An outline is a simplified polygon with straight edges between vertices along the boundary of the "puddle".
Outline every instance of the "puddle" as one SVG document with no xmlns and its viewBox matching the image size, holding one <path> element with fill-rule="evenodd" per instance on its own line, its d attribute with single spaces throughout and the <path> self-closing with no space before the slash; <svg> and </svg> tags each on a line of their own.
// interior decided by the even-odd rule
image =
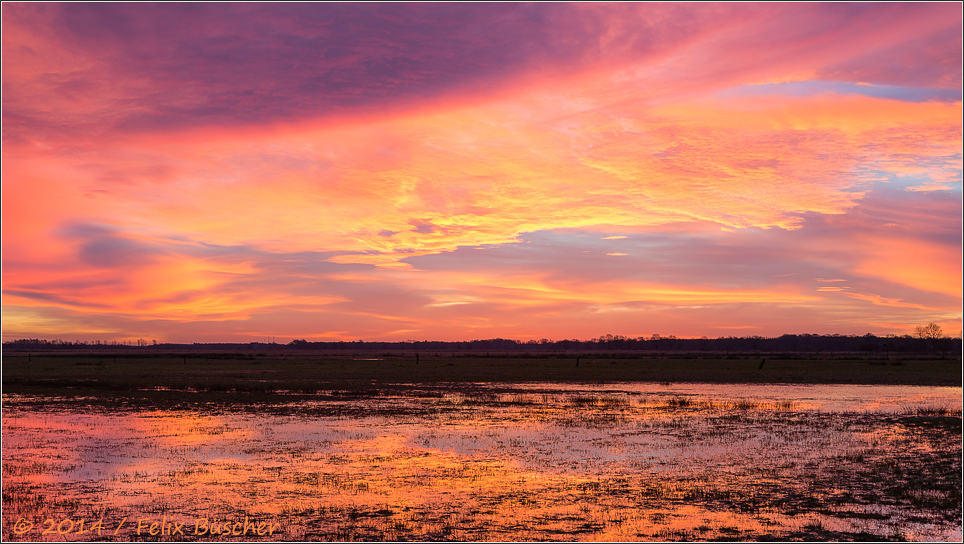
<svg viewBox="0 0 964 544">
<path fill-rule="evenodd" d="M 319 394 L 319 399 L 255 409 L 118 410 L 70 408 L 33 397 L 3 396 L 3 540 L 133 540 L 499 540 L 878 540 L 961 541 L 961 388 L 948 387 L 793 385 L 604 384 L 524 384 L 473 384 L 354 398 Z"/>
</svg>

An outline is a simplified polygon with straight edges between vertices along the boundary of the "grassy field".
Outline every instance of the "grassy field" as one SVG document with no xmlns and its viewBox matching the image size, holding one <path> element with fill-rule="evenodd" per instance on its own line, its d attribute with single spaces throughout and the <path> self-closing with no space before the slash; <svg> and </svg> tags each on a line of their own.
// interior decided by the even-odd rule
<svg viewBox="0 0 964 544">
<path fill-rule="evenodd" d="M 268 397 L 280 394 L 314 394 L 320 391 L 389 389 L 411 384 L 430 384 L 462 387 L 474 382 L 618 382 L 627 381 L 733 383 L 887 384 L 960 386 L 961 382 L 961 357 L 946 358 L 864 359 L 859 358 L 785 359 L 778 358 L 707 356 L 697 358 L 559 357 L 555 358 L 459 356 L 381 357 L 375 356 L 335 359 L 298 357 L 169 355 L 141 357 L 37 355 L 2 357 L 3 391 L 9 394 L 36 394 L 67 397 L 90 396 L 134 397 L 148 399 L 172 398 L 185 392 L 235 396 Z"/>
</svg>

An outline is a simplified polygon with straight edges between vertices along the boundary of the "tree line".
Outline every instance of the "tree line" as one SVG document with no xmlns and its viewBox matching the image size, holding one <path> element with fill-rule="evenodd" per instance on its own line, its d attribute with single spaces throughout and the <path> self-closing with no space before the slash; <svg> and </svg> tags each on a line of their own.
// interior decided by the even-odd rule
<svg viewBox="0 0 964 544">
<path fill-rule="evenodd" d="M 465 341 L 411 341 L 397 342 L 335 341 L 312 341 L 297 339 L 285 344 L 271 342 L 191 344 L 178 344 L 149 342 L 89 342 L 35 339 L 19 339 L 3 343 L 4 350 L 81 350 L 93 348 L 114 350 L 161 349 L 168 351 L 209 351 L 242 350 L 254 347 L 260 350 L 326 351 L 331 350 L 372 351 L 457 352 L 522 352 L 531 353 L 615 351 L 641 351 L 740 352 L 810 352 L 814 353 L 855 352 L 868 352 L 884 354 L 917 353 L 961 353 L 962 345 L 961 338 L 952 338 L 943 334 L 939 326 L 931 325 L 918 327 L 914 335 L 849 335 L 787 334 L 777 337 L 752 336 L 707 338 L 679 338 L 673 335 L 658 335 L 631 337 L 609 334 L 586 340 L 571 339 L 551 340 L 546 338 L 527 341 L 499 338 Z"/>
</svg>

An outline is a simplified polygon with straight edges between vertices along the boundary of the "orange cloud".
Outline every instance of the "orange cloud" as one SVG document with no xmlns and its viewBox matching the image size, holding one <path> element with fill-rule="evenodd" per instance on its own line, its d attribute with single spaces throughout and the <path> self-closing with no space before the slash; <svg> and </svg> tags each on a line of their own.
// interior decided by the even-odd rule
<svg viewBox="0 0 964 544">
<path fill-rule="evenodd" d="M 926 291 L 941 293 L 960 298 L 962 291 L 961 246 L 954 252 L 945 245 L 932 243 L 918 239 L 895 235 L 887 238 L 860 237 L 858 244 L 862 247 L 853 272 L 866 276 L 878 278 Z"/>
<path fill-rule="evenodd" d="M 883 306 L 887 306 L 901 308 L 912 308 L 931 311 L 938 309 L 918 304 L 904 302 L 899 299 L 882 297 L 878 295 L 849 292 L 845 295 L 855 299 L 868 301 L 876 305 Z"/>
<path fill-rule="evenodd" d="M 563 112 L 545 105 L 565 106 L 561 96 L 547 102 L 518 101 L 444 112 L 430 112 L 350 125 L 306 125 L 264 134 L 207 134 L 205 139 L 182 142 L 143 136 L 84 154 L 6 153 L 4 171 L 36 180 L 5 193 L 5 232 L 19 232 L 4 253 L 21 262 L 76 261 L 71 244 L 52 232 L 65 221 L 96 220 L 153 242 L 175 237 L 220 246 L 246 246 L 269 252 L 336 251 L 330 262 L 374 264 L 386 270 L 411 268 L 399 259 L 471 246 L 512 243 L 524 232 L 609 225 L 638 229 L 696 220 L 711 221 L 733 228 L 799 228 L 803 213 L 841 214 L 858 202 L 862 180 L 853 172 L 867 158 L 866 135 L 888 130 L 893 143 L 901 130 L 916 136 L 960 118 L 960 105 L 900 104 L 873 98 L 778 100 L 753 107 L 717 103 L 717 110 L 687 105 L 647 108 L 641 102 Z M 130 316 L 240 318 L 262 308 L 285 304 L 285 295 L 209 294 L 228 278 L 257 273 L 244 263 L 227 266 L 181 256 L 159 257 L 108 285 L 120 270 L 44 269 L 46 281 L 86 278 L 103 284 L 72 293 L 74 307 L 107 307 Z M 609 295 L 580 285 L 575 297 L 517 278 L 485 278 L 492 285 L 511 285 L 513 305 L 540 304 L 547 298 L 614 303 L 638 298 L 664 304 L 740 302 L 804 302 L 807 296 L 628 285 Z M 942 260 L 942 249 L 907 240 L 898 245 L 873 241 L 853 272 L 960 297 L 960 270 L 954 262 Z M 7 285 L 14 288 L 27 281 L 20 270 L 4 273 Z M 340 298 L 327 294 L 298 300 L 323 306 Z M 908 143 L 896 144 L 902 160 L 909 160 Z M 885 159 L 890 151 L 878 144 L 873 153 Z M 47 205 L 38 192 L 57 196 Z"/>
<path fill-rule="evenodd" d="M 798 227 L 802 212 L 840 213 L 855 204 L 862 182 L 853 172 L 867 154 L 864 144 L 869 127 L 918 134 L 939 119 L 951 127 L 961 115 L 960 105 L 914 104 L 895 107 L 888 100 L 850 97 L 837 104 L 825 98 L 809 103 L 751 110 L 653 109 L 638 103 L 609 108 L 603 118 L 594 110 L 566 112 L 522 101 L 345 126 L 306 127 L 264 136 L 225 134 L 218 139 L 186 144 L 155 142 L 149 137 L 116 143 L 113 151 L 95 151 L 111 171 L 72 157 L 43 157 L 55 165 L 41 182 L 48 192 L 74 198 L 74 210 L 85 199 L 113 224 L 148 229 L 158 235 L 173 233 L 219 245 L 254 244 L 266 249 L 389 252 L 450 250 L 460 245 L 498 244 L 514 240 L 521 232 L 600 225 L 650 226 L 690 220 L 711 220 L 730 227 Z M 118 157 L 141 157 L 163 166 L 163 179 L 153 178 L 139 163 L 118 161 Z M 10 196 L 17 207 L 40 208 L 33 192 Z M 781 120 L 789 109 L 810 123 L 806 126 L 787 125 Z M 38 176 L 38 172 L 11 155 L 14 165 Z M 814 121 L 814 111 L 823 111 L 828 123 Z M 56 208 L 41 215 L 70 215 Z"/>
</svg>

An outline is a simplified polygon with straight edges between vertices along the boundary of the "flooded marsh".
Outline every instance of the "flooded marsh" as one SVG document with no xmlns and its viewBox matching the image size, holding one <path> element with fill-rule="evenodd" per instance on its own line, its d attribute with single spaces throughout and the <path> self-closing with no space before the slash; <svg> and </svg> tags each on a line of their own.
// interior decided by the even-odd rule
<svg viewBox="0 0 964 544">
<path fill-rule="evenodd" d="M 111 406 L 83 399 L 4 394 L 3 404 L 3 540 L 444 540 L 448 541 L 671 540 L 961 540 L 961 391 L 960 387 L 625 383 L 602 385 L 570 383 L 463 384 L 407 384 L 367 390 L 322 390 L 267 405 L 216 403 L 167 409 Z"/>
</svg>

